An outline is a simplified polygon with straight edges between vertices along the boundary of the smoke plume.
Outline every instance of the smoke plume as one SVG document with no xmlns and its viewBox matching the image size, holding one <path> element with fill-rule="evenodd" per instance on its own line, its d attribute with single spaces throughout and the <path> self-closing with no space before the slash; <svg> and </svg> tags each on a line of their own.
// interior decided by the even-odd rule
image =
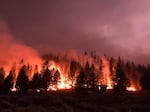
<svg viewBox="0 0 150 112">
<path fill-rule="evenodd" d="M 41 60 L 38 53 L 37 54 L 36 50 L 29 46 L 25 45 L 20 42 L 16 40 L 15 39 L 9 30 L 8 26 L 5 21 L 4 22 L 1 18 L 0 21 L 0 67 L 4 67 L 5 73 L 6 71 L 5 78 L 8 74 L 8 73 L 13 66 L 16 65 L 14 66 L 18 66 L 22 67 L 20 65 L 24 64 L 28 65 L 28 64 L 32 66 L 33 67 L 35 67 L 35 65 L 39 65 L 41 64 Z"/>
</svg>

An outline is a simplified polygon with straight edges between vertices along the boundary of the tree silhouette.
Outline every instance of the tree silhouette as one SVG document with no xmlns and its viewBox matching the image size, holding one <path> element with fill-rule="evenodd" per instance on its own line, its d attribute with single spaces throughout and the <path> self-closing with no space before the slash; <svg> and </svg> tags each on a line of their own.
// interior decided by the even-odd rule
<svg viewBox="0 0 150 112">
<path fill-rule="evenodd" d="M 86 87 L 87 86 L 87 82 L 85 73 L 84 72 L 82 68 L 78 76 L 77 77 L 76 84 L 77 88 L 80 88 L 81 89 Z"/>
<path fill-rule="evenodd" d="M 4 90 L 6 93 L 10 92 L 10 90 L 13 86 L 13 71 L 10 71 L 9 75 L 8 75 L 4 81 Z"/>
<path fill-rule="evenodd" d="M 58 70 L 54 73 L 53 80 L 52 81 L 54 85 L 58 85 L 57 84 L 60 79 L 60 72 Z"/>
<path fill-rule="evenodd" d="M 34 75 L 31 82 L 31 89 L 32 87 L 33 91 L 37 91 L 35 90 L 40 89 L 41 85 L 41 78 L 39 73 L 34 73 Z"/>
<path fill-rule="evenodd" d="M 85 83 L 87 86 L 87 88 L 90 88 L 91 78 L 91 71 L 90 66 L 88 61 L 87 61 L 85 66 L 84 69 L 85 79 Z"/>
<path fill-rule="evenodd" d="M 89 87 L 93 89 L 95 89 L 98 81 L 98 76 L 96 76 L 95 72 L 95 68 L 93 64 L 92 65 L 90 69 L 90 74 L 89 74 L 87 82 L 88 86 Z"/>
<path fill-rule="evenodd" d="M 91 57 L 94 59 L 96 59 L 96 51 L 91 51 Z"/>
<path fill-rule="evenodd" d="M 27 90 L 29 86 L 29 80 L 26 74 L 27 70 L 27 67 L 24 65 L 20 70 L 18 75 L 16 83 L 16 87 L 20 89 L 18 90 L 21 92 L 27 92 Z"/>
<path fill-rule="evenodd" d="M 142 90 L 146 90 L 150 91 L 150 66 L 148 66 L 147 69 L 145 69 L 144 75 L 142 77 L 140 81 L 142 88 Z"/>
<path fill-rule="evenodd" d="M 74 84 L 75 79 L 76 81 L 76 73 L 80 70 L 81 66 L 78 61 L 77 63 L 75 60 L 71 60 L 70 67 L 69 80 L 70 78 L 72 85 L 71 83 L 72 87 Z"/>
<path fill-rule="evenodd" d="M 0 70 L 0 93 L 4 92 L 3 91 L 4 78 L 5 72 L 3 67 L 1 67 Z"/>
<path fill-rule="evenodd" d="M 77 71 L 78 66 L 76 61 L 72 60 L 70 64 L 70 76 L 72 79 L 75 75 L 76 69 Z"/>
<path fill-rule="evenodd" d="M 123 67 L 124 67 L 124 63 L 119 57 L 118 61 L 116 71 L 115 79 L 114 80 L 116 84 L 114 87 L 114 90 L 117 92 L 124 92 L 126 89 L 126 84 L 125 86 L 127 79 L 125 75 Z"/>
<path fill-rule="evenodd" d="M 47 90 L 47 89 L 49 86 L 51 79 L 52 81 L 52 76 L 51 71 L 47 68 L 49 67 L 47 67 L 43 74 L 43 75 L 42 79 L 43 83 L 42 85 L 43 89 Z"/>
</svg>

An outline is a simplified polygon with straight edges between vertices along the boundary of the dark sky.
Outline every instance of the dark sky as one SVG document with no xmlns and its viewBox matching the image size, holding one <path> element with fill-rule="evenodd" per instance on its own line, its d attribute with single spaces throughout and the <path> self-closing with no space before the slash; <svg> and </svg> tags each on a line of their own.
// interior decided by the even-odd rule
<svg viewBox="0 0 150 112">
<path fill-rule="evenodd" d="M 98 52 L 104 53 L 111 56 L 121 56 L 125 58 L 133 60 L 140 63 L 150 63 L 150 1 L 148 0 L 73 0 L 12 0 L 0 0 L 0 30 L 8 29 L 15 38 L 23 43 L 31 46 L 41 52 L 49 52 L 53 49 L 66 50 L 75 50 L 80 51 L 91 50 L 95 50 Z"/>
</svg>

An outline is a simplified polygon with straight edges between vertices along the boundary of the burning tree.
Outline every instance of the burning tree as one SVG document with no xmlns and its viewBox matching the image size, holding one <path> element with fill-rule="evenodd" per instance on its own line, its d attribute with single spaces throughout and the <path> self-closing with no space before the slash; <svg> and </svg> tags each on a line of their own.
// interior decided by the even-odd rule
<svg viewBox="0 0 150 112">
<path fill-rule="evenodd" d="M 68 89 L 76 87 L 82 89 L 91 89 L 98 87 L 98 89 L 103 89 L 101 88 L 109 89 L 113 89 L 113 84 L 115 83 L 114 87 L 115 91 L 119 91 L 121 92 L 126 90 L 137 90 L 138 87 L 139 89 L 139 76 L 144 73 L 141 82 L 143 89 L 146 88 L 148 89 L 149 73 L 150 70 L 146 66 L 138 67 L 132 63 L 128 62 L 124 65 L 124 61 L 119 58 L 118 61 L 113 58 L 109 58 L 105 56 L 98 56 L 95 52 L 91 52 L 91 53 L 90 57 L 86 52 L 84 56 L 79 56 L 75 55 L 75 57 L 71 57 L 67 54 L 63 55 L 59 54 L 59 55 L 54 54 L 46 55 L 43 59 L 43 65 L 41 64 L 40 66 L 38 63 L 32 64 L 27 65 L 23 59 L 19 65 L 16 61 L 15 69 L 15 73 L 11 72 L 9 74 L 9 69 L 12 67 L 6 67 L 5 69 L 7 74 L 6 75 L 3 68 L 0 69 L 0 90 L 1 92 L 4 88 L 7 92 L 12 86 L 12 82 L 14 82 L 13 88 L 14 88 L 12 91 L 16 89 L 14 85 L 16 84 L 16 88 L 17 86 L 19 91 L 26 91 L 29 87 L 33 89 L 33 91 L 40 89 L 46 90 L 44 91 L 53 90 Z M 35 65 L 39 65 L 38 66 L 34 67 Z M 23 64 L 24 64 L 26 65 L 22 66 Z M 4 77 L 6 78 L 4 81 Z M 23 67 L 20 69 L 21 66 Z M 131 82 L 129 83 L 126 82 Z"/>
</svg>

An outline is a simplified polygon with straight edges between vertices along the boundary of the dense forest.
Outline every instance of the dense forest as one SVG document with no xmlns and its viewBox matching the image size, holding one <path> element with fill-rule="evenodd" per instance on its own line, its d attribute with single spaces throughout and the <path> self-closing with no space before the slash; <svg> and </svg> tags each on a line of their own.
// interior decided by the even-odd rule
<svg viewBox="0 0 150 112">
<path fill-rule="evenodd" d="M 44 59 L 43 63 L 40 68 L 39 66 L 35 64 L 35 68 L 30 65 L 25 65 L 22 60 L 20 64 L 19 70 L 14 63 L 11 70 L 7 73 L 6 72 L 4 67 L 0 67 L 0 93 L 9 93 L 12 91 L 18 91 L 22 93 L 29 91 L 27 90 L 31 90 L 34 92 L 46 91 L 64 89 L 74 89 L 78 91 L 88 90 L 93 91 L 106 91 L 107 89 L 111 89 L 115 91 L 116 92 L 124 92 L 128 90 L 135 91 L 146 91 L 144 90 L 150 91 L 150 65 L 146 65 L 136 64 L 133 62 L 129 61 L 125 61 L 121 58 L 116 59 L 112 57 L 110 59 L 106 56 L 97 56 L 95 52 L 91 52 L 89 55 L 86 51 L 83 57 L 78 57 L 78 59 L 74 58 L 70 58 L 66 55 L 61 56 L 52 54 L 48 54 L 41 57 Z"/>
</svg>

